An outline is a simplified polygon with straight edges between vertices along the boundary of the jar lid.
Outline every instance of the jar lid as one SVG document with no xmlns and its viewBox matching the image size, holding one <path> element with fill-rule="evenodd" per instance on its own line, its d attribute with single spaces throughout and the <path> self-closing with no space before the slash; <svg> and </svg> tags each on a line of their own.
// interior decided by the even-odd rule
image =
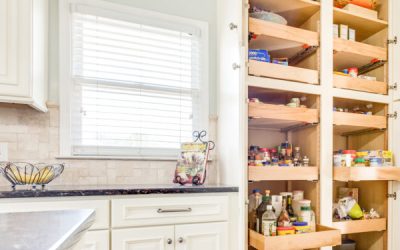
<svg viewBox="0 0 400 250">
<path fill-rule="evenodd" d="M 355 154 L 356 152 L 356 150 L 343 150 L 343 154 Z"/>
<path fill-rule="evenodd" d="M 281 231 L 290 230 L 294 230 L 296 229 L 292 226 L 289 226 L 285 227 L 277 227 L 277 230 Z"/>
<path fill-rule="evenodd" d="M 355 163 L 365 163 L 365 159 L 363 158 L 356 158 L 355 161 Z"/>
<path fill-rule="evenodd" d="M 293 222 L 293 226 L 306 226 L 309 224 L 306 222 Z"/>
<path fill-rule="evenodd" d="M 311 211 L 311 207 L 307 206 L 301 206 L 301 211 Z"/>
<path fill-rule="evenodd" d="M 260 151 L 263 152 L 268 152 L 269 151 L 268 148 L 260 148 Z"/>
<path fill-rule="evenodd" d="M 262 191 L 259 189 L 254 189 L 253 188 L 252 193 L 260 193 Z"/>
</svg>

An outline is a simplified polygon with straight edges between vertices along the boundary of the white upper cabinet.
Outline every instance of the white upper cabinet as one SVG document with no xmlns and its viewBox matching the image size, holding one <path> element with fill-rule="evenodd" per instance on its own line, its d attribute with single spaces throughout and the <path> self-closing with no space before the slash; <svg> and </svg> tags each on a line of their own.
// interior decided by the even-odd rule
<svg viewBox="0 0 400 250">
<path fill-rule="evenodd" d="M 389 52 L 389 60 L 391 60 L 390 71 L 390 81 L 391 89 L 393 100 L 400 100 L 400 39 L 400 15 L 398 15 L 398 11 L 400 7 L 400 1 L 393 0 L 395 1 L 391 1 L 390 21 L 390 32 L 391 36 L 390 39 L 395 39 L 396 43 L 390 45 Z"/>
<path fill-rule="evenodd" d="M 0 102 L 5 102 L 26 104 L 30 105 L 39 110 L 46 111 L 47 89 L 47 66 L 48 56 L 47 52 L 48 36 L 48 0 L 0 0 Z"/>
</svg>

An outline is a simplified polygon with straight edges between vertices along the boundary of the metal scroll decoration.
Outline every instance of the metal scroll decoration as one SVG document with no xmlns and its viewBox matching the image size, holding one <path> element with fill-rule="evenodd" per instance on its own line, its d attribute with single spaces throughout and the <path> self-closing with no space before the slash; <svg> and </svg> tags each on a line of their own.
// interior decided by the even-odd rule
<svg viewBox="0 0 400 250">
<path fill-rule="evenodd" d="M 52 181 L 56 178 L 61 175 L 64 169 L 64 164 L 48 164 L 42 163 L 34 164 L 23 162 L 4 162 L 0 164 L 0 173 L 12 184 L 13 189 L 18 185 L 30 185 L 35 188 L 37 186 L 44 186 Z"/>
<path fill-rule="evenodd" d="M 198 142 L 207 143 L 208 145 L 208 150 L 213 150 L 215 147 L 215 143 L 212 141 L 204 141 L 203 138 L 205 138 L 207 134 L 208 133 L 204 130 L 200 131 L 194 131 L 192 135 L 193 135 L 194 139 L 194 142 Z"/>
</svg>

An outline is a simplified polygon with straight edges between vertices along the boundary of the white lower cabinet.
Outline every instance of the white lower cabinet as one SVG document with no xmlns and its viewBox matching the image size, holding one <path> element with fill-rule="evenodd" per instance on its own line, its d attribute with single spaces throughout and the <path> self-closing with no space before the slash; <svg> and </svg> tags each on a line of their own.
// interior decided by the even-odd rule
<svg viewBox="0 0 400 250">
<path fill-rule="evenodd" d="M 188 224 L 189 225 L 176 225 L 175 228 L 175 250 L 224 250 L 228 249 L 228 222 L 218 222 L 216 223 Z"/>
<path fill-rule="evenodd" d="M 174 226 L 162 226 L 160 227 L 132 228 L 126 229 L 120 229 L 112 230 L 112 249 L 125 250 L 174 250 Z"/>
<path fill-rule="evenodd" d="M 98 231 L 89 231 L 87 232 L 73 249 L 74 250 L 108 250 L 110 249 L 109 244 L 110 246 L 109 234 L 109 230 L 100 230 Z"/>
<path fill-rule="evenodd" d="M 112 231 L 112 249 L 125 250 L 228 250 L 228 224 L 225 222 L 218 222 L 216 223 L 205 223 L 169 226 L 120 229 L 116 229 Z"/>
</svg>

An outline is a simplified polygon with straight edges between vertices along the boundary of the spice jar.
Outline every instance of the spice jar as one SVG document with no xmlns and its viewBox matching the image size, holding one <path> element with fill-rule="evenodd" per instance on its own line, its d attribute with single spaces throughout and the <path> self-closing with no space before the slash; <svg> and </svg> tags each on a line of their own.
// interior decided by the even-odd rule
<svg viewBox="0 0 400 250">
<path fill-rule="evenodd" d="M 294 222 L 293 225 L 295 229 L 295 234 L 309 233 L 311 230 L 310 224 L 309 226 L 307 222 Z"/>
</svg>

